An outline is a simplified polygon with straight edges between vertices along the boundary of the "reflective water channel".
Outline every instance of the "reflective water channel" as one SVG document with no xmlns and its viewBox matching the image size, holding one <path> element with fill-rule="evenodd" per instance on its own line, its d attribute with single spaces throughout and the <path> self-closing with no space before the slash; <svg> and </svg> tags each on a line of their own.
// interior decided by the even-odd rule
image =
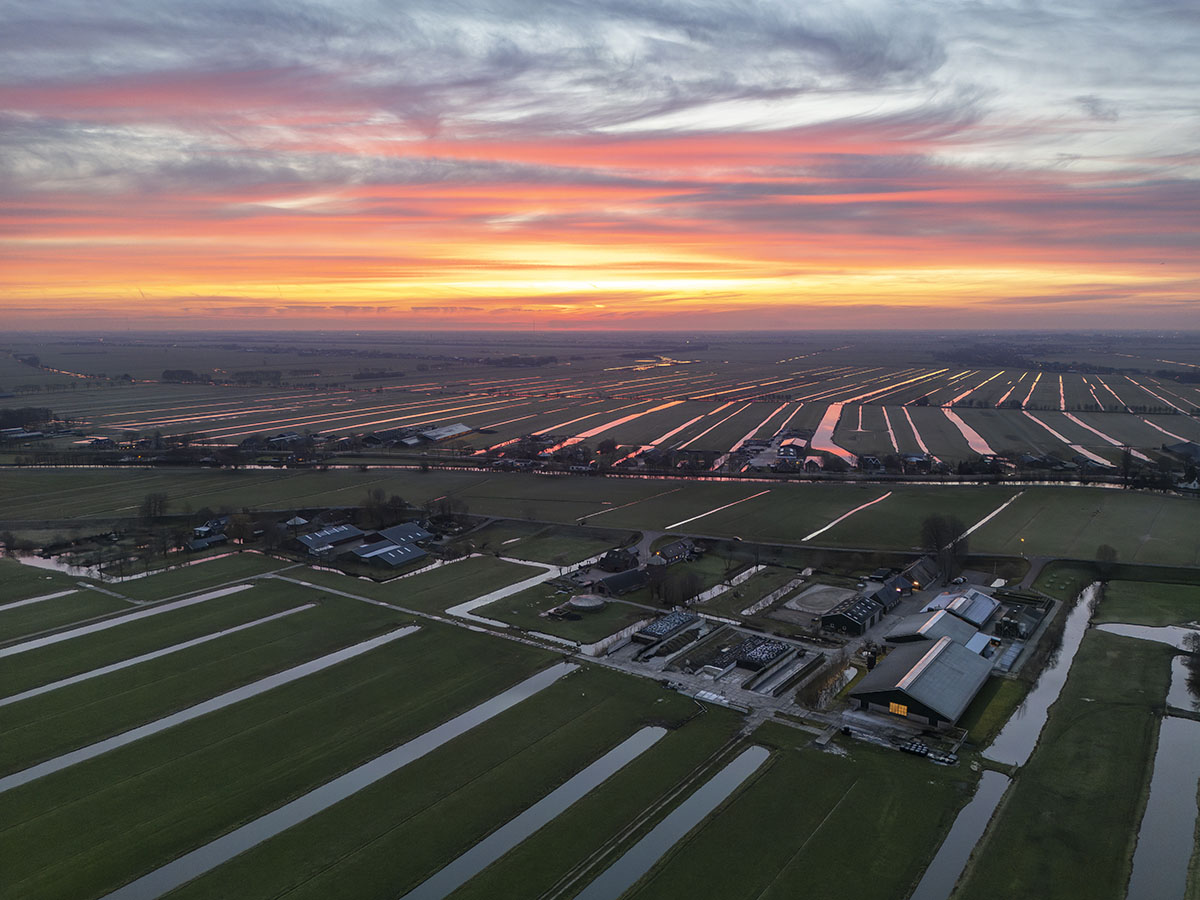
<svg viewBox="0 0 1200 900">
<path fill-rule="evenodd" d="M 993 742 L 983 753 L 984 758 L 1007 764 L 1022 765 L 1029 759 L 1048 716 L 1048 709 L 1058 697 L 1066 681 L 1071 664 L 1087 629 L 1093 601 L 1099 588 L 1099 583 L 1088 586 L 1081 592 L 1065 623 L 1060 648 L 1041 674 L 1036 684 Z M 949 896 L 1011 781 L 1007 776 L 990 771 L 983 774 L 975 795 L 959 814 L 910 900 L 944 900 Z"/>
<path fill-rule="evenodd" d="M 1127 624 L 1105 624 L 1096 626 L 1098 630 L 1134 638 L 1164 643 L 1180 649 L 1184 649 L 1184 641 L 1187 636 L 1200 634 L 1200 630 L 1179 626 L 1164 626 L 1158 627 Z"/>
<path fill-rule="evenodd" d="M 1058 697 L 1066 680 L 1074 656 L 1088 627 L 1092 605 L 1100 585 L 1096 582 L 1083 590 L 1066 620 L 1060 648 L 1042 672 L 1036 684 L 983 755 L 987 759 L 1011 765 L 1023 765 L 1031 754 L 1048 716 L 1048 709 Z"/>
<path fill-rule="evenodd" d="M 159 896 L 205 873 L 241 853 L 311 817 L 433 751 L 445 743 L 543 690 L 579 667 L 571 663 L 557 663 L 488 700 L 414 739 L 346 773 L 269 813 L 260 817 L 110 893 L 102 900 L 140 900 Z"/>
<path fill-rule="evenodd" d="M 1194 847 L 1194 832 L 1197 815 L 1197 787 L 1200 777 L 1200 721 L 1168 716 L 1162 720 L 1147 807 L 1139 830 L 1127 900 L 1182 900 L 1185 892 L 1188 866 Z"/>
<path fill-rule="evenodd" d="M 708 815 L 766 761 L 770 754 L 764 747 L 754 746 L 744 751 L 690 796 L 635 845 L 593 881 L 577 896 L 576 900 L 615 900 L 655 865 L 663 855 Z"/>
<path fill-rule="evenodd" d="M 404 896 L 401 900 L 438 900 L 447 896 L 475 875 L 560 814 L 570 806 L 651 747 L 667 733 L 663 727 L 645 727 L 574 776 L 565 783 L 477 844 Z"/>
<path fill-rule="evenodd" d="M 418 626 L 406 626 L 274 674 L 125 732 L 0 778 L 0 792 L 6 791 L 175 726 L 263 693 L 362 654 L 419 630 Z"/>
<path fill-rule="evenodd" d="M 985 771 L 982 776 L 976 794 L 957 816 L 951 829 L 909 900 L 945 900 L 949 895 L 966 864 L 974 847 L 982 836 L 999 801 L 1012 781 L 999 772 Z"/>
</svg>

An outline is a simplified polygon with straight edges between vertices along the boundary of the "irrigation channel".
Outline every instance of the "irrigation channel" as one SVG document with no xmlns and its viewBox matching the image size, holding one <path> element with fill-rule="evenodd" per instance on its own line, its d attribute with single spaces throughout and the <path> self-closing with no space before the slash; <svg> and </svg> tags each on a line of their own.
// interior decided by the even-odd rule
<svg viewBox="0 0 1200 900">
<path fill-rule="evenodd" d="M 226 862 L 236 856 L 304 821 L 433 751 L 444 744 L 543 690 L 579 667 L 566 662 L 553 665 L 410 741 L 367 762 L 298 798 L 147 874 L 106 895 L 102 900 L 146 900 L 160 896 Z"/>
<path fill-rule="evenodd" d="M 460 886 L 560 814 L 570 806 L 651 747 L 667 733 L 665 728 L 655 726 L 643 728 L 574 776 L 562 785 L 475 845 L 404 896 L 401 900 L 439 900 L 451 894 Z"/>
<path fill-rule="evenodd" d="M 663 855 L 707 816 L 763 764 L 770 754 L 764 747 L 754 746 L 745 750 L 690 796 L 611 866 L 598 876 L 577 896 L 576 900 L 616 900 L 655 865 Z"/>
<path fill-rule="evenodd" d="M 263 678 L 125 732 L 45 761 L 0 779 L 0 792 L 6 791 L 154 734 L 260 694 L 360 655 L 392 641 L 416 632 L 420 626 L 405 626 Z"/>
<path fill-rule="evenodd" d="M 1085 588 L 1068 614 L 1060 648 L 1043 671 L 1036 684 L 996 738 L 983 754 L 987 759 L 1012 765 L 1023 765 L 1031 754 L 1048 716 L 1048 709 L 1058 697 L 1066 681 L 1070 666 L 1088 626 L 1094 600 L 1100 587 L 1098 583 Z M 983 835 L 996 808 L 1011 782 L 1009 778 L 997 772 L 984 772 L 975 795 L 957 816 L 949 832 L 924 874 L 910 900 L 946 900 L 954 888 L 974 848 Z"/>
</svg>

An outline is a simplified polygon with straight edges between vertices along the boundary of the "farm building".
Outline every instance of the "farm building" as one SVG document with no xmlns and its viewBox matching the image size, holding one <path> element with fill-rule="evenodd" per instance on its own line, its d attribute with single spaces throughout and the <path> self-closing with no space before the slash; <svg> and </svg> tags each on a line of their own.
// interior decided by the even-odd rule
<svg viewBox="0 0 1200 900">
<path fill-rule="evenodd" d="M 689 560 L 700 554 L 699 550 L 691 540 L 685 538 L 673 542 L 659 549 L 655 555 L 666 560 L 668 564 Z"/>
<path fill-rule="evenodd" d="M 934 583 L 941 575 L 941 570 L 932 556 L 923 556 L 903 570 L 902 575 L 915 589 L 923 589 Z"/>
<path fill-rule="evenodd" d="M 355 550 L 355 556 L 374 565 L 379 565 L 391 568 L 397 568 L 424 558 L 428 555 L 426 551 L 410 543 L 394 544 L 386 541 L 386 546 L 371 549 L 365 548 L 358 548 L 369 552 L 361 553 Z"/>
<path fill-rule="evenodd" d="M 990 596 L 974 588 L 967 588 L 962 590 L 943 592 L 926 604 L 922 611 L 947 610 L 977 628 L 982 628 L 992 617 L 1000 607 L 1000 603 Z"/>
<path fill-rule="evenodd" d="M 649 583 L 649 577 L 644 569 L 636 569 L 614 574 L 601 579 L 594 585 L 596 592 L 610 596 L 619 596 L 640 589 Z"/>
<path fill-rule="evenodd" d="M 474 429 L 460 422 L 418 432 L 420 437 L 430 442 L 436 443 L 470 434 Z"/>
<path fill-rule="evenodd" d="M 885 611 L 890 611 L 905 597 L 911 595 L 913 588 L 912 583 L 902 575 L 892 575 L 886 579 L 883 585 L 873 592 L 869 596 L 883 607 Z"/>
<path fill-rule="evenodd" d="M 926 641 L 899 647 L 890 653 L 850 691 L 851 698 L 858 702 L 860 709 L 886 712 L 923 722 L 936 727 L 952 725 L 959 719 L 981 688 L 991 672 L 992 662 L 944 635 L 931 646 Z"/>
<path fill-rule="evenodd" d="M 856 596 L 842 601 L 821 616 L 821 628 L 828 630 L 857 635 L 861 635 L 882 617 L 884 610 L 880 604 L 868 597 Z"/>
<path fill-rule="evenodd" d="M 596 563 L 596 567 L 606 572 L 623 572 L 636 567 L 638 563 L 637 553 L 627 549 L 614 549 L 609 551 Z"/>
<path fill-rule="evenodd" d="M 397 544 L 404 543 L 416 543 L 434 538 L 434 535 L 416 523 L 405 523 L 380 530 L 376 533 L 382 538 Z"/>
<path fill-rule="evenodd" d="M 338 546 L 361 538 L 364 532 L 356 526 L 350 525 L 338 525 L 321 529 L 317 531 L 298 536 L 297 540 L 306 548 L 311 555 L 321 555 L 329 552 Z"/>
<path fill-rule="evenodd" d="M 978 633 L 977 629 L 968 623 L 944 610 L 940 610 L 928 613 L 920 613 L 900 618 L 888 632 L 884 639 L 888 642 L 896 644 L 926 641 L 936 641 L 945 636 L 961 644 L 965 645 Z"/>
</svg>

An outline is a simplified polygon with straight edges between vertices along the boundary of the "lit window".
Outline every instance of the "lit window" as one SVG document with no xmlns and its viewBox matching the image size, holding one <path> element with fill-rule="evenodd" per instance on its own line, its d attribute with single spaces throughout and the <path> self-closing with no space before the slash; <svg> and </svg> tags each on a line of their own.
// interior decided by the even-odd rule
<svg viewBox="0 0 1200 900">
<path fill-rule="evenodd" d="M 894 702 L 890 702 L 889 705 L 889 712 L 901 716 L 908 716 L 908 709 L 907 705 Z"/>
</svg>

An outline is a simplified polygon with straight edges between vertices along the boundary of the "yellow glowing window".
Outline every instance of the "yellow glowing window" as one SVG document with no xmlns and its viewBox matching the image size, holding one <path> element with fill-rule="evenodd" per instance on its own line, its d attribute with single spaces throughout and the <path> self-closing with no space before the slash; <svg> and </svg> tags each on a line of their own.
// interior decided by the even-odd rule
<svg viewBox="0 0 1200 900">
<path fill-rule="evenodd" d="M 889 705 L 889 712 L 901 716 L 907 716 L 908 712 L 908 708 L 907 705 L 894 702 L 890 702 Z"/>
</svg>

